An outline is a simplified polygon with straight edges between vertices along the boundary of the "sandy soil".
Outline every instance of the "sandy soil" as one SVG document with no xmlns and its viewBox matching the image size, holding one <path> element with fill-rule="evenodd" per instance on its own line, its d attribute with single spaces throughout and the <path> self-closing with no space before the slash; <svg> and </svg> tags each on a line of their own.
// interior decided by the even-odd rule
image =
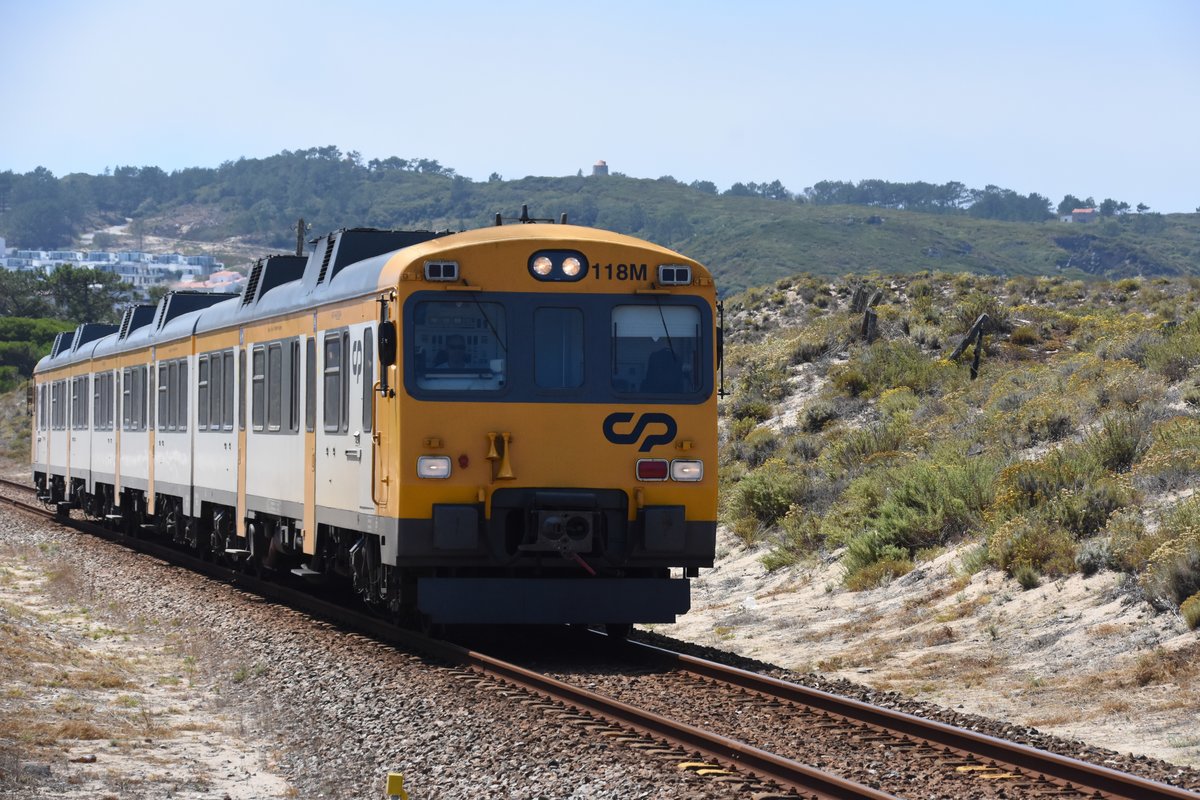
<svg viewBox="0 0 1200 800">
<path fill-rule="evenodd" d="M 286 780 L 270 770 L 271 742 L 250 735 L 245 718 L 227 708 L 190 653 L 197 639 L 176 621 L 126 619 L 120 608 L 94 607 L 104 595 L 94 587 L 79 585 L 77 576 L 54 562 L 53 555 L 0 541 L 0 717 L 6 720 L 0 735 L 0 794 L 14 798 L 52 797 L 65 799 L 159 797 L 240 800 L 294 796 Z"/>
<path fill-rule="evenodd" d="M 719 564 L 693 582 L 693 610 L 673 625 L 646 626 L 658 633 L 726 650 L 800 672 L 817 671 L 971 713 L 997 718 L 1119 751 L 1161 758 L 1177 764 L 1200 765 L 1200 631 L 1188 631 L 1179 614 L 1159 614 L 1121 589 L 1122 576 L 1106 571 L 1085 579 L 1078 575 L 1025 591 L 1012 578 L 991 569 L 968 576 L 960 564 L 968 549 L 950 551 L 886 586 L 859 593 L 841 589 L 842 568 L 834 561 L 768 573 L 760 562 L 763 549 L 748 549 L 722 528 L 718 537 Z"/>
</svg>

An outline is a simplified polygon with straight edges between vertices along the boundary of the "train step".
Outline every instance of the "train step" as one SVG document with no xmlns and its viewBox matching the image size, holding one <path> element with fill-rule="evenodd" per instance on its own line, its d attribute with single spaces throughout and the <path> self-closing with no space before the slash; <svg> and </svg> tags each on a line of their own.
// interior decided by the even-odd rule
<svg viewBox="0 0 1200 800">
<path fill-rule="evenodd" d="M 108 521 L 120 521 L 125 518 L 120 514 L 107 514 L 104 518 Z"/>
<path fill-rule="evenodd" d="M 302 577 L 310 577 L 324 575 L 320 572 L 311 569 L 305 565 L 298 568 L 293 568 L 290 572 L 294 575 Z"/>
<path fill-rule="evenodd" d="M 246 549 L 234 548 L 226 548 L 224 552 L 227 555 L 238 557 L 242 557 L 250 555 L 250 551 Z"/>
<path fill-rule="evenodd" d="M 158 530 L 157 524 L 151 523 L 144 523 L 139 526 L 140 530 L 147 531 L 154 531 Z"/>
</svg>

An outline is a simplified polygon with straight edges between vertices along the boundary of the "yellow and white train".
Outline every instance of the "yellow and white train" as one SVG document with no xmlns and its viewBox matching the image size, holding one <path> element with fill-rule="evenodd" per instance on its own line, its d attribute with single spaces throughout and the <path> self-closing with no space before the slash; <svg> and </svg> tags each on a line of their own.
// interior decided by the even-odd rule
<svg viewBox="0 0 1200 800">
<path fill-rule="evenodd" d="M 368 604 L 431 623 L 629 623 L 670 621 L 689 607 L 689 578 L 713 564 L 717 507 L 716 367 L 719 347 L 714 283 L 705 268 L 673 251 L 627 236 L 563 223 L 495 226 L 456 234 L 345 229 L 316 240 L 310 256 L 272 256 L 255 263 L 242 295 L 172 293 L 156 305 L 127 308 L 119 327 L 85 324 L 62 336 L 36 368 L 33 478 L 45 501 L 83 510 L 137 534 L 165 536 L 217 558 L 238 559 L 258 569 L 348 579 Z"/>
</svg>

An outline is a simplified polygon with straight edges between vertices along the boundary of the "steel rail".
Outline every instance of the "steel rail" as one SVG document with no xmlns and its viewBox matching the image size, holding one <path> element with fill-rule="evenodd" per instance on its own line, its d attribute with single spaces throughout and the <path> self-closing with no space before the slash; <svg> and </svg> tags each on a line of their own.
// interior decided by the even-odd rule
<svg viewBox="0 0 1200 800">
<path fill-rule="evenodd" d="M 684 671 L 732 685 L 774 699 L 786 701 L 869 726 L 896 735 L 926 742 L 966 755 L 984 759 L 1076 790 L 1100 792 L 1104 797 L 1134 800 L 1200 800 L 1200 794 L 1098 765 L 898 711 L 839 696 L 823 691 L 639 642 L 628 642 L 629 646 Z"/>
<path fill-rule="evenodd" d="M 574 706 L 642 733 L 693 748 L 718 761 L 816 798 L 888 798 L 893 796 L 738 741 L 654 714 L 524 668 L 445 641 L 433 639 L 372 616 L 285 585 L 224 567 L 150 540 L 123 536 L 95 523 L 61 517 L 49 510 L 0 496 L 7 503 L 86 532 L 96 534 L 140 552 L 181 565 L 244 590 L 270 598 L 342 626 L 523 687 L 559 703 Z M 691 673 L 868 726 L 901 737 L 923 741 L 1081 791 L 1094 791 L 1114 800 L 1200 800 L 1200 794 L 1091 763 L 766 676 L 638 642 L 628 642 L 636 651 Z M 0 478 L 0 484 L 31 491 L 28 485 Z"/>
<path fill-rule="evenodd" d="M 180 550 L 145 539 L 127 537 L 95 523 L 63 517 L 47 510 L 2 496 L 0 500 L 71 528 L 119 543 L 128 548 L 198 572 L 238 588 L 286 604 L 324 620 L 473 671 L 651 737 L 700 752 L 715 761 L 814 800 L 896 800 L 895 796 L 737 741 L 629 705 L 450 642 L 430 638 L 312 594 L 205 561 Z M 28 489 L 23 485 L 0 478 L 0 484 Z"/>
</svg>

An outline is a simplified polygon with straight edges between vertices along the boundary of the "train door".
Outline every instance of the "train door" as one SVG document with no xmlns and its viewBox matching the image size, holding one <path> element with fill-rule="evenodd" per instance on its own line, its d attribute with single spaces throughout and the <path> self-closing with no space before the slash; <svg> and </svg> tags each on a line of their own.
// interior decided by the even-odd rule
<svg viewBox="0 0 1200 800">
<path fill-rule="evenodd" d="M 239 343 L 236 349 L 237 357 L 237 392 L 238 404 L 237 457 L 237 509 L 235 519 L 235 532 L 238 537 L 245 537 L 247 508 L 246 493 L 246 461 L 247 439 L 246 426 L 248 386 L 247 382 L 246 361 L 245 333 L 242 329 L 239 333 Z"/>
<path fill-rule="evenodd" d="M 356 429 L 354 446 L 361 452 L 358 467 L 358 505 L 361 510 L 374 514 L 376 510 L 374 483 L 374 473 L 376 469 L 374 406 L 375 362 L 375 326 L 368 324 L 355 334 L 352 350 L 352 388 L 351 395 L 355 408 L 352 413 L 356 416 L 359 423 Z"/>
<path fill-rule="evenodd" d="M 34 429 L 35 440 L 33 460 L 36 468 L 45 469 L 49 463 L 49 423 L 48 384 L 43 381 L 36 386 L 36 413 Z"/>
<path fill-rule="evenodd" d="M 351 390 L 354 361 L 352 342 L 360 344 L 347 327 L 323 331 L 318 341 L 318 391 L 320 395 L 320 413 L 316 422 L 316 468 L 317 512 L 333 524 L 343 527 L 354 527 L 357 523 L 355 516 L 358 506 L 358 468 L 362 460 L 361 429 L 350 427 L 353 396 Z M 355 441 L 354 433 L 359 433 L 359 442 Z"/>
<path fill-rule="evenodd" d="M 303 553 L 310 555 L 316 553 L 316 482 L 317 356 L 316 315 L 314 311 L 313 320 L 313 333 L 304 340 L 304 444 Z"/>
</svg>

